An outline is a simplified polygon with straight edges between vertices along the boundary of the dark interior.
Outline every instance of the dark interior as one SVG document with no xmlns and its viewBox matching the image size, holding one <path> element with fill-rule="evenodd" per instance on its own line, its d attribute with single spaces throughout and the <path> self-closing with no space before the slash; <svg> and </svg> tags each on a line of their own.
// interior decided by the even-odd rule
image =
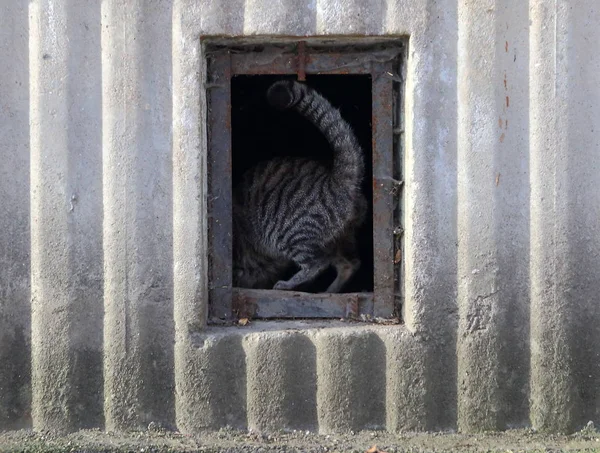
<svg viewBox="0 0 600 453">
<path fill-rule="evenodd" d="M 260 161 L 269 159 L 276 156 L 298 156 L 309 157 L 327 162 L 332 162 L 332 152 L 326 140 L 314 126 L 295 112 L 280 112 L 269 106 L 266 100 L 266 92 L 269 86 L 277 80 L 297 77 L 282 75 L 266 75 L 254 76 L 240 75 L 232 78 L 231 92 L 232 100 L 232 175 L 234 188 L 244 172 Z M 361 267 L 349 284 L 344 288 L 344 292 L 373 292 L 372 164 L 371 95 L 371 79 L 369 75 L 308 75 L 306 83 L 313 87 L 329 100 L 333 106 L 340 109 L 342 115 L 352 126 L 365 153 L 365 180 L 362 187 L 370 205 L 367 220 L 359 233 Z M 313 292 L 323 292 L 335 276 L 335 272 L 332 268 L 305 290 Z"/>
</svg>

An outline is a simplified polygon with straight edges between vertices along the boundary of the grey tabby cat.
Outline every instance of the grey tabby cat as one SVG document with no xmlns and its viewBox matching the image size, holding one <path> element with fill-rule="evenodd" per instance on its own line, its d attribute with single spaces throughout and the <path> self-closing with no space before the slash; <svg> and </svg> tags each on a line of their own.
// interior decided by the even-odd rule
<svg viewBox="0 0 600 453">
<path fill-rule="evenodd" d="M 351 127 L 325 98 L 306 85 L 292 81 L 280 81 L 273 84 L 266 93 L 269 105 L 282 110 L 293 109 L 311 122 L 323 133 L 334 152 L 333 164 L 329 166 L 306 158 L 279 157 L 259 164 L 245 173 L 241 182 L 234 191 L 233 203 L 234 263 L 234 287 L 293 290 L 314 280 L 332 264 L 338 275 L 325 291 L 338 293 L 360 266 L 356 248 L 356 234 L 367 213 L 367 202 L 360 188 L 364 175 L 363 152 Z M 300 269 L 288 280 L 280 280 L 294 264 Z"/>
</svg>

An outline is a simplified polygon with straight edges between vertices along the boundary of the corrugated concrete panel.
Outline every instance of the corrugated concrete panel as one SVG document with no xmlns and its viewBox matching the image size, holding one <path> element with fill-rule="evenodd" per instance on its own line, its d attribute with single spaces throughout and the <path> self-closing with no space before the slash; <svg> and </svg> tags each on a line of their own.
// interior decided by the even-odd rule
<svg viewBox="0 0 600 453">
<path fill-rule="evenodd" d="M 26 428 L 71 430 L 90 427 L 114 430 L 143 427 L 152 422 L 189 433 L 226 426 L 251 430 L 306 429 L 324 433 L 362 429 L 474 431 L 526 426 L 557 431 L 577 429 L 589 420 L 600 421 L 600 303 L 596 286 L 600 257 L 600 59 L 593 50 L 600 41 L 600 11 L 594 0 L 446 2 L 427 0 L 336 1 L 186 0 L 123 1 L 109 0 L 92 5 L 80 0 L 38 0 L 0 4 L 0 57 L 9 63 L 0 74 L 0 206 L 0 429 Z M 291 37 L 342 36 L 407 37 L 403 116 L 404 237 L 403 326 L 383 326 L 321 321 L 255 322 L 245 327 L 206 327 L 207 300 L 206 65 L 202 40 L 210 36 Z"/>
</svg>

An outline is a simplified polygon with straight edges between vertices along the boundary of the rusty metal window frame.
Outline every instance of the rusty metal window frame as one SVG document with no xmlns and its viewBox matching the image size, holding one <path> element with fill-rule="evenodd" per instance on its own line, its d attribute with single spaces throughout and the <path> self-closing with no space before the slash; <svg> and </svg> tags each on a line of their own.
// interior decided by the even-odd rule
<svg viewBox="0 0 600 453">
<path fill-rule="evenodd" d="M 359 318 L 386 318 L 399 317 L 402 266 L 401 165 L 401 154 L 403 128 L 401 111 L 402 69 L 404 50 L 403 42 L 351 46 L 328 43 L 324 45 L 303 42 L 280 45 L 268 44 L 215 44 L 207 48 L 207 81 L 205 85 L 208 110 L 208 186 L 209 290 L 209 323 L 217 323 L 238 318 Z M 232 287 L 232 180 L 231 81 L 235 75 L 296 75 L 303 81 L 306 74 L 362 74 L 371 76 L 372 91 L 373 229 L 374 293 L 308 293 L 268 290 L 255 290 Z"/>
</svg>

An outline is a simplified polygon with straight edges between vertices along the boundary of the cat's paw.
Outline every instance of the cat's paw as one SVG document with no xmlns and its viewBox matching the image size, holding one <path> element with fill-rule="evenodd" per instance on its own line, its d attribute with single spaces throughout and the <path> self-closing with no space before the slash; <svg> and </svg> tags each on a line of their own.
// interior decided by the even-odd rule
<svg viewBox="0 0 600 453">
<path fill-rule="evenodd" d="M 273 289 L 276 290 L 287 290 L 291 289 L 289 282 L 281 280 L 274 285 Z"/>
</svg>

